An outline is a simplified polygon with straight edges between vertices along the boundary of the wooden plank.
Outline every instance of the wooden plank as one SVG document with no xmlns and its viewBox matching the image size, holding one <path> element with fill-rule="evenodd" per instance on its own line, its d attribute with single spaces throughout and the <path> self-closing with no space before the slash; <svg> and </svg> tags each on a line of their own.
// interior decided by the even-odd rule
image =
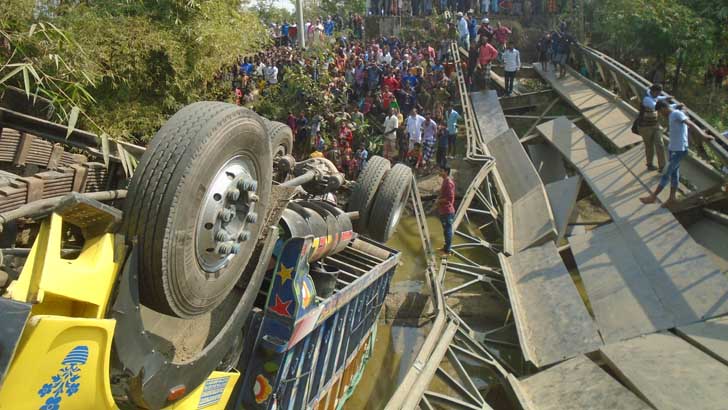
<svg viewBox="0 0 728 410">
<path fill-rule="evenodd" d="M 510 257 L 499 256 L 506 280 L 521 345 L 525 359 L 538 367 L 549 365 L 599 348 L 601 341 L 595 325 L 586 308 L 555 246 L 551 241 L 541 246 L 529 249 Z"/>
<path fill-rule="evenodd" d="M 557 365 L 549 369 L 520 381 L 509 375 L 509 380 L 524 408 L 528 410 L 581 410 L 585 409 L 596 410 L 649 410 L 650 407 L 594 363 L 583 355 Z"/>
<path fill-rule="evenodd" d="M 557 93 L 564 97 L 572 106 L 581 111 L 586 110 L 608 103 L 609 99 L 604 95 L 598 92 L 587 83 L 575 77 L 569 73 L 562 79 L 558 79 L 553 70 L 544 73 L 539 64 L 534 64 L 535 69 L 543 79 L 550 83 Z"/>
<path fill-rule="evenodd" d="M 609 103 L 584 111 L 583 116 L 613 144 L 620 149 L 639 143 L 643 140 L 639 135 L 632 133 L 631 128 L 636 116 L 631 112 L 617 104 Z"/>
<path fill-rule="evenodd" d="M 728 365 L 728 317 L 724 317 L 677 328 L 677 333 L 708 354 L 727 365 Z"/>
<path fill-rule="evenodd" d="M 558 150 L 549 144 L 531 144 L 526 147 L 532 161 L 544 184 L 548 184 L 565 179 L 567 176 L 563 160 Z"/>
<path fill-rule="evenodd" d="M 581 177 L 577 176 L 548 184 L 545 188 L 553 211 L 557 233 L 556 242 L 562 239 L 565 234 L 571 217 L 575 208 L 581 184 Z"/>
<path fill-rule="evenodd" d="M 682 410 L 689 409 L 712 410 L 722 410 L 726 409 L 728 386 L 728 367 L 678 337 L 668 333 L 658 333 L 606 346 L 601 349 L 605 358 L 623 382 L 657 410 Z"/>
<path fill-rule="evenodd" d="M 615 224 L 611 224 L 582 235 L 569 237 L 569 242 L 584 286 L 601 335 L 606 343 L 618 342 L 629 338 L 670 328 L 674 323 L 670 313 L 666 311 L 653 289 L 649 280 L 643 273 Z"/>
<path fill-rule="evenodd" d="M 495 90 L 476 92 L 470 94 L 472 103 L 472 107 L 476 117 L 481 134 L 486 144 L 500 135 L 509 130 L 508 124 L 502 109 Z"/>
</svg>

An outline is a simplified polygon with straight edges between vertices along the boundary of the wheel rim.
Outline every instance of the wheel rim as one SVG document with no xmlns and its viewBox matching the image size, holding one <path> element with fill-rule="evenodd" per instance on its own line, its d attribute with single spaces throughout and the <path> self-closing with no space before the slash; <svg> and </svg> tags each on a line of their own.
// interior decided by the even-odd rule
<svg viewBox="0 0 728 410">
<path fill-rule="evenodd" d="M 206 190 L 197 219 L 195 236 L 196 240 L 196 254 L 199 265 L 206 272 L 213 275 L 221 270 L 234 256 L 240 252 L 241 244 L 251 238 L 251 225 L 257 223 L 257 173 L 253 162 L 241 156 L 236 156 L 227 161 L 224 165 L 220 167 Z"/>
</svg>

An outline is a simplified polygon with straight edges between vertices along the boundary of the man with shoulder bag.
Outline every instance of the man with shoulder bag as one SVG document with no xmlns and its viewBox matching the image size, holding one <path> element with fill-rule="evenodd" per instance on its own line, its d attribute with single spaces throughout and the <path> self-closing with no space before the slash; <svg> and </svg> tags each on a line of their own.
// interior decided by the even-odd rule
<svg viewBox="0 0 728 410">
<path fill-rule="evenodd" d="M 645 146 L 646 164 L 647 169 L 654 171 L 659 171 L 665 168 L 666 163 L 665 150 L 662 135 L 663 131 L 658 119 L 658 113 L 655 108 L 658 102 L 668 100 L 669 97 L 662 95 L 662 86 L 658 84 L 654 84 L 647 92 L 640 106 L 640 113 L 631 130 L 642 137 Z M 653 163 L 655 155 L 657 156 L 657 168 Z"/>
</svg>

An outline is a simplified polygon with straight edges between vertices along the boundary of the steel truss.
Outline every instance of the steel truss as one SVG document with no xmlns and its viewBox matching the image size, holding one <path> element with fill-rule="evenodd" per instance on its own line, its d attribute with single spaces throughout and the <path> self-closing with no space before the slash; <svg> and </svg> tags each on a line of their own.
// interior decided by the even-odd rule
<svg viewBox="0 0 728 410">
<path fill-rule="evenodd" d="M 432 295 L 432 307 L 435 314 L 431 330 L 413 364 L 385 409 L 389 410 L 410 409 L 492 409 L 485 399 L 487 393 L 478 388 L 472 369 L 484 369 L 502 384 L 508 386 L 507 378 L 513 372 L 509 365 L 489 350 L 486 344 L 477 340 L 475 331 L 447 303 L 448 299 L 477 284 L 484 284 L 491 289 L 507 304 L 508 299 L 503 276 L 500 269 L 478 263 L 467 256 L 466 252 L 486 252 L 496 255 L 501 251 L 502 245 L 487 239 L 486 231 L 502 235 L 502 214 L 497 192 L 491 181 L 491 173 L 495 167 L 495 160 L 490 156 L 477 126 L 464 79 L 456 46 L 453 42 L 450 49 L 455 60 L 457 77 L 466 127 L 467 145 L 467 159 L 480 164 L 481 168 L 468 189 L 457 211 L 453 228 L 455 234 L 466 241 L 453 245 L 453 255 L 449 259 L 441 259 L 438 266 L 427 226 L 426 217 L 416 182 L 413 177 L 411 198 L 427 262 L 426 276 Z M 445 279 L 451 276 L 462 276 L 466 282 L 447 289 Z M 510 311 L 504 321 L 504 326 L 509 326 Z M 485 333 L 485 340 L 490 339 L 489 335 L 500 329 Z M 462 225 L 463 220 L 468 222 L 468 226 Z"/>
</svg>

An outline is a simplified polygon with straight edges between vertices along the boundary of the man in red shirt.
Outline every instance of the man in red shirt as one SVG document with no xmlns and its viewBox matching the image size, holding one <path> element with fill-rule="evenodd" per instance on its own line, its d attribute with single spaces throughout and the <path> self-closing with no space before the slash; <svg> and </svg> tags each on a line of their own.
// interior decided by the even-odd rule
<svg viewBox="0 0 728 410">
<path fill-rule="evenodd" d="M 381 94 L 381 104 L 382 112 L 388 112 L 391 104 L 392 102 L 395 98 L 394 94 L 390 91 L 388 86 L 384 86 L 384 90 Z"/>
<path fill-rule="evenodd" d="M 479 49 L 479 53 L 476 68 L 483 71 L 485 89 L 488 90 L 491 74 L 491 66 L 492 62 L 496 60 L 499 54 L 495 47 L 487 41 L 484 41 L 481 45 Z"/>
<path fill-rule="evenodd" d="M 451 250 L 453 233 L 452 225 L 454 221 L 455 211 L 454 202 L 455 204 L 455 184 L 453 180 L 450 176 L 450 167 L 442 167 L 440 170 L 440 176 L 443 180 L 440 193 L 437 202 L 438 211 L 443 228 L 445 244 L 441 251 L 446 255 L 451 254 Z"/>
<path fill-rule="evenodd" d="M 499 21 L 497 24 L 497 28 L 494 32 L 494 36 L 498 44 L 498 50 L 502 52 L 508 42 L 509 38 L 512 33 L 511 29 L 505 26 L 504 27 Z"/>
</svg>

